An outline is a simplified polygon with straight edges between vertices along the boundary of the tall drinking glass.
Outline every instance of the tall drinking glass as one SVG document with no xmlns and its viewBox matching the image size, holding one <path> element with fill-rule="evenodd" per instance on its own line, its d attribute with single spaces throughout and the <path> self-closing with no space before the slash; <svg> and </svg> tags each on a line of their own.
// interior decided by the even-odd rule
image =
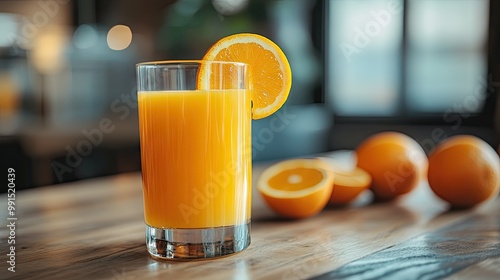
<svg viewBox="0 0 500 280">
<path fill-rule="evenodd" d="M 139 118 L 141 149 L 144 210 L 146 229 L 146 244 L 148 251 L 153 258 L 166 259 L 189 259 L 218 257 L 241 251 L 250 245 L 251 179 L 251 106 L 247 64 L 242 63 L 207 61 L 164 61 L 137 64 Z"/>
</svg>

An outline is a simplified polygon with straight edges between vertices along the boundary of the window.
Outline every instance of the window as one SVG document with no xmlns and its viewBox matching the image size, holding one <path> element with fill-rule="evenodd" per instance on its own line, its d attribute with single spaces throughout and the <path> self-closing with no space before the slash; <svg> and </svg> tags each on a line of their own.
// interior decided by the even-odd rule
<svg viewBox="0 0 500 280">
<path fill-rule="evenodd" d="M 489 0 L 361 0 L 357 1 L 337 0 L 328 0 L 326 4 L 326 31 L 325 52 L 326 58 L 325 97 L 337 116 L 400 117 L 442 113 L 450 110 L 456 112 L 479 113 L 482 109 L 486 95 Z"/>
</svg>

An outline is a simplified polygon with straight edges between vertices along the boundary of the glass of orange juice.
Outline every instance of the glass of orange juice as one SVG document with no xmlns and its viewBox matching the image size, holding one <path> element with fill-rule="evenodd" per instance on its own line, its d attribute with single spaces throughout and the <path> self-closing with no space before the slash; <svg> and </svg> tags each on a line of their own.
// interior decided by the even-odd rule
<svg viewBox="0 0 500 280">
<path fill-rule="evenodd" d="M 146 228 L 146 245 L 151 257 L 159 259 L 191 259 L 219 257 L 244 250 L 250 243 L 251 183 L 251 106 L 247 64 L 232 62 L 202 61 L 186 61 L 168 61 L 141 63 L 137 65 L 139 120 L 141 149 L 144 213 Z"/>
</svg>

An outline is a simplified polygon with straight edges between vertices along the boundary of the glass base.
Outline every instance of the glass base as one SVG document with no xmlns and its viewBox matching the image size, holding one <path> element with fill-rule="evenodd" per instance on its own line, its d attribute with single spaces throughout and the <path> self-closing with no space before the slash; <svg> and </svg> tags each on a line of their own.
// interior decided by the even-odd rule
<svg viewBox="0 0 500 280">
<path fill-rule="evenodd" d="M 240 225 L 210 228 L 181 229 L 157 228 L 146 225 L 146 244 L 148 251 L 153 258 L 168 260 L 178 260 L 197 259 L 221 257 L 242 251 L 250 245 L 250 221 L 249 223 Z"/>
</svg>

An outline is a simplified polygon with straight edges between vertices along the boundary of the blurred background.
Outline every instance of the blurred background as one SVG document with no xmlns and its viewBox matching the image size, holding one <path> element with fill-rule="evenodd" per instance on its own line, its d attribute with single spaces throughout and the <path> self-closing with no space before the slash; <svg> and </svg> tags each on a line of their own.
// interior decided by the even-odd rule
<svg viewBox="0 0 500 280">
<path fill-rule="evenodd" d="M 15 168 L 17 189 L 22 189 L 100 176 L 140 170 L 140 157 L 135 79 L 135 64 L 142 61 L 176 59 L 201 59 L 208 48 L 220 38 L 234 33 L 251 32 L 267 36 L 281 46 L 289 59 L 293 74 L 293 84 L 289 99 L 279 112 L 266 119 L 253 122 L 253 158 L 256 162 L 343 149 L 352 149 L 371 134 L 386 130 L 400 131 L 414 137 L 428 153 L 443 138 L 462 133 L 476 134 L 495 147 L 499 146 L 500 120 L 500 37 L 500 2 L 484 0 L 239 0 L 35 0 L 0 0 L 0 166 L 2 175 L 10 167 Z"/>
</svg>

